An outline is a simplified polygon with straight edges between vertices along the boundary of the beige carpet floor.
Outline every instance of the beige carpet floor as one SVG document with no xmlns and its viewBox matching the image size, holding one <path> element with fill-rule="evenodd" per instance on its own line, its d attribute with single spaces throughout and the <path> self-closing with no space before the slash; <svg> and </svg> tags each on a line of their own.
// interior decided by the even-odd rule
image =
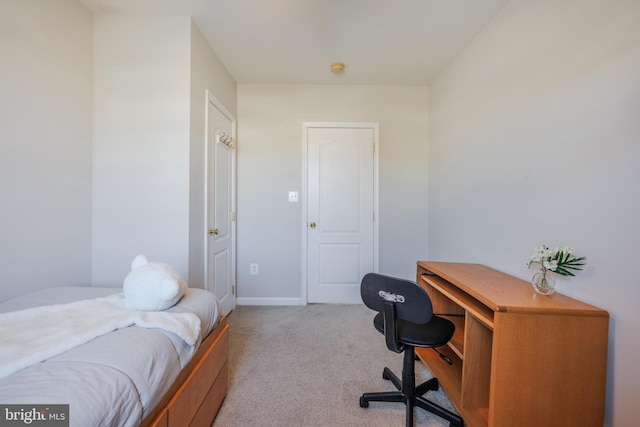
<svg viewBox="0 0 640 427">
<path fill-rule="evenodd" d="M 371 403 L 368 409 L 359 408 L 359 397 L 364 392 L 389 391 L 396 389 L 390 382 L 382 379 L 383 368 L 387 366 L 399 376 L 402 368 L 402 354 L 393 353 L 386 348 L 383 336 L 374 329 L 372 322 L 374 313 L 363 305 L 312 304 L 306 306 L 274 307 L 239 306 L 229 315 L 230 335 L 229 390 L 214 423 L 214 427 L 251 426 L 304 427 L 347 426 L 388 427 L 405 425 L 405 406 L 398 403 Z M 448 422 L 417 407 L 414 411 L 416 426 L 447 427 Z M 443 391 L 430 391 L 424 396 L 452 411 L 452 406 Z M 419 383 L 432 376 L 421 362 L 416 362 L 416 378 Z"/>
</svg>

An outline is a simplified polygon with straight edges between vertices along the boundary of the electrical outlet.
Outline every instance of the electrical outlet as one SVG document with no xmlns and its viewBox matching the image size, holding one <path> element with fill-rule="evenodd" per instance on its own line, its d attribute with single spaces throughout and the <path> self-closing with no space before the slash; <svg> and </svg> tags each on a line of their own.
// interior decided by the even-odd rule
<svg viewBox="0 0 640 427">
<path fill-rule="evenodd" d="M 257 263 L 251 263 L 250 266 L 250 274 L 253 275 L 258 275 L 259 268 Z"/>
<path fill-rule="evenodd" d="M 289 193 L 288 198 L 289 202 L 298 202 L 298 192 L 296 191 L 289 191 Z"/>
</svg>

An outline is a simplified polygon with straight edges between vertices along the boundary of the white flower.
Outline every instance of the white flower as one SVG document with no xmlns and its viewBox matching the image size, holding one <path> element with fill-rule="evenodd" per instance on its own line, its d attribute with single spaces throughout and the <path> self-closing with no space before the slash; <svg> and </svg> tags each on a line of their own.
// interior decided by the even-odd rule
<svg viewBox="0 0 640 427">
<path fill-rule="evenodd" d="M 552 251 L 545 245 L 540 245 L 535 247 L 534 254 L 528 258 L 527 266 L 530 268 L 532 264 L 540 264 L 543 275 L 548 271 L 552 271 L 557 274 L 565 276 L 575 276 L 571 270 L 582 270 L 586 262 L 586 257 L 576 257 L 573 253 L 573 248 L 568 246 L 557 247 Z"/>
</svg>

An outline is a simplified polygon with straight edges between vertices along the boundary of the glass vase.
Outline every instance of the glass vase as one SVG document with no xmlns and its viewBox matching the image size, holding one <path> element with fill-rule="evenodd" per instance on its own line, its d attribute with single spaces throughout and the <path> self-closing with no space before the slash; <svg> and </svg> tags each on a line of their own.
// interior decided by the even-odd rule
<svg viewBox="0 0 640 427">
<path fill-rule="evenodd" d="M 555 280 L 552 276 L 548 275 L 544 272 L 540 271 L 534 275 L 531 282 L 534 290 L 538 293 L 544 295 L 552 295 L 555 291 Z"/>
</svg>

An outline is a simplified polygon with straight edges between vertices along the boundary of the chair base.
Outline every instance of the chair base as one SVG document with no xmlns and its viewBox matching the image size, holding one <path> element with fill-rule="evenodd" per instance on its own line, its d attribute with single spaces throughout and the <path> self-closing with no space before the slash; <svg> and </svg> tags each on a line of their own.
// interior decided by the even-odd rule
<svg viewBox="0 0 640 427">
<path fill-rule="evenodd" d="M 369 402 L 403 402 L 406 406 L 406 427 L 413 427 L 413 408 L 417 406 L 449 421 L 451 427 L 463 427 L 464 423 L 461 417 L 446 409 L 426 399 L 422 395 L 429 391 L 436 391 L 440 388 L 437 378 L 433 378 L 416 387 L 415 384 L 415 369 L 414 364 L 415 356 L 413 347 L 407 347 L 405 350 L 402 382 L 389 368 L 385 367 L 383 373 L 383 379 L 391 381 L 399 391 L 384 392 L 364 393 L 360 398 L 360 407 L 365 408 L 369 407 Z"/>
</svg>

